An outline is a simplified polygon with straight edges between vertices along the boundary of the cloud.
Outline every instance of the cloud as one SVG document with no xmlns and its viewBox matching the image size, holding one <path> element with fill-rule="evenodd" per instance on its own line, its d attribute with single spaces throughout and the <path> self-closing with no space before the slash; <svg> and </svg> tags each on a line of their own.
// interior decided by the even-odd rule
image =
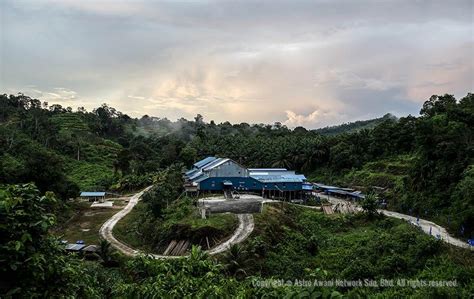
<svg viewBox="0 0 474 299">
<path fill-rule="evenodd" d="M 0 89 L 14 93 L 21 92 L 50 101 L 93 109 L 105 101 L 118 109 L 135 116 L 146 114 L 175 119 L 182 117 L 191 118 L 199 112 L 208 120 L 259 123 L 284 122 L 289 125 L 321 126 L 391 113 L 403 115 L 417 113 L 422 102 L 435 93 L 454 93 L 459 98 L 472 90 L 474 38 L 472 31 L 472 1 L 457 1 L 456 5 L 443 1 L 279 1 L 256 3 L 244 1 L 140 1 L 6 0 L 1 2 L 2 18 L 0 56 Z"/>
<path fill-rule="evenodd" d="M 336 123 L 343 121 L 346 116 L 342 113 L 337 112 L 332 110 L 326 110 L 318 108 L 307 114 L 299 114 L 293 111 L 289 110 L 285 111 L 287 119 L 282 123 L 291 128 L 299 126 L 308 127 L 312 128 L 326 126 L 327 124 Z"/>
<path fill-rule="evenodd" d="M 365 78 L 360 76 L 355 73 L 348 70 L 338 70 L 336 69 L 316 74 L 316 86 L 335 85 L 341 88 L 345 88 L 377 90 L 385 90 L 399 86 L 400 86 L 400 82 L 394 81 L 388 79 L 384 80 L 377 78 Z"/>
</svg>

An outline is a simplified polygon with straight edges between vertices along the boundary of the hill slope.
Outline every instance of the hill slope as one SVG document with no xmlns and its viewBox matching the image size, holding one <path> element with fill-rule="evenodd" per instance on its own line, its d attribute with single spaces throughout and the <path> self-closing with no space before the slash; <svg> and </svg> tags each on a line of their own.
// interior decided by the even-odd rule
<svg viewBox="0 0 474 299">
<path fill-rule="evenodd" d="M 329 136 L 334 135 L 345 133 L 353 133 L 365 129 L 371 129 L 386 120 L 395 120 L 397 119 L 393 114 L 387 113 L 383 117 L 367 120 L 358 121 L 346 123 L 339 125 L 333 126 L 329 126 L 313 130 L 313 131 L 323 135 Z"/>
</svg>

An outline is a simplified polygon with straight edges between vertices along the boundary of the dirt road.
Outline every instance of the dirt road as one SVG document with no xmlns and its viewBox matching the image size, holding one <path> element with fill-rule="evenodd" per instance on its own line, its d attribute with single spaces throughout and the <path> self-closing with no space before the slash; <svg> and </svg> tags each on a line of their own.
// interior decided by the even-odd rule
<svg viewBox="0 0 474 299">
<path fill-rule="evenodd" d="M 117 222 L 128 214 L 141 199 L 142 194 L 152 187 L 151 185 L 140 192 L 131 197 L 129 203 L 124 208 L 124 209 L 114 215 L 103 224 L 99 231 L 100 236 L 111 243 L 112 246 L 127 256 L 134 256 L 145 253 L 130 247 L 116 239 L 113 235 L 113 229 Z M 217 246 L 207 251 L 211 256 L 225 251 L 230 248 L 231 245 L 240 243 L 246 239 L 252 232 L 254 228 L 254 220 L 252 214 L 238 214 L 239 226 L 228 240 Z M 183 257 L 181 256 L 169 256 L 154 254 L 149 254 L 149 256 L 158 259 L 169 259 Z"/>
<path fill-rule="evenodd" d="M 130 198 L 129 202 L 122 210 L 115 214 L 105 222 L 102 226 L 99 231 L 99 235 L 104 239 L 111 243 L 111 245 L 120 251 L 124 254 L 128 256 L 134 256 L 140 253 L 136 250 L 117 240 L 113 235 L 113 229 L 117 222 L 128 214 L 138 202 L 143 194 L 153 186 L 149 186 L 140 192 L 135 194 Z"/>
<path fill-rule="evenodd" d="M 469 244 L 459 239 L 450 236 L 446 229 L 435 223 L 424 219 L 418 219 L 412 216 L 391 211 L 379 209 L 378 212 L 383 214 L 389 217 L 405 220 L 416 226 L 420 227 L 422 231 L 435 237 L 440 239 L 445 242 L 452 245 L 463 248 L 470 248 Z M 327 198 L 330 203 L 334 205 L 339 204 L 345 204 L 343 205 L 351 204 L 350 202 L 345 200 L 326 195 L 323 196 L 323 198 Z M 362 208 L 356 205 L 353 206 L 356 211 L 362 211 Z"/>
</svg>

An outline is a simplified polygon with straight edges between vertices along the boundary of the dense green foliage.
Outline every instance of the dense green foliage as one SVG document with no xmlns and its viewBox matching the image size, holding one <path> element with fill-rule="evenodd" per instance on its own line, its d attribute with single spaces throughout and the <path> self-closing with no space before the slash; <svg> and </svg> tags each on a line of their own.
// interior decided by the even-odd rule
<svg viewBox="0 0 474 299">
<path fill-rule="evenodd" d="M 314 130 L 318 133 L 328 136 L 340 134 L 345 133 L 352 133 L 366 129 L 371 129 L 386 120 L 396 120 L 396 117 L 388 113 L 382 117 L 368 120 L 361 121 L 357 121 L 334 126 L 330 126 Z"/>
<path fill-rule="evenodd" d="M 223 265 L 205 255 L 199 248 L 193 247 L 189 258 L 165 261 L 155 260 L 144 256 L 121 262 L 120 268 L 106 268 L 112 264 L 110 246 L 107 242 L 101 242 L 98 254 L 100 263 L 84 261 L 79 256 L 66 254 L 60 242 L 47 234 L 56 219 L 51 212 L 55 209 L 56 201 L 50 192 L 42 197 L 34 185 L 13 185 L 0 190 L 0 231 L 1 241 L 0 252 L 1 274 L 0 295 L 12 298 L 34 298 L 38 297 L 57 298 L 104 298 L 117 297 L 121 298 L 140 297 L 162 298 L 167 297 L 183 298 L 185 296 L 202 297 L 249 296 L 261 296 L 266 293 L 280 296 L 294 291 L 290 288 L 281 287 L 269 290 L 252 287 L 252 282 L 255 278 L 249 277 L 243 282 L 231 277 L 226 276 Z M 330 294 L 330 290 L 323 290 L 324 295 Z"/>
<path fill-rule="evenodd" d="M 48 232 L 55 222 L 55 217 L 53 212 L 56 208 L 57 201 L 50 192 L 42 196 L 33 184 L 13 185 L 6 188 L 0 188 L 0 275 L 1 279 L 0 292 L 16 298 L 75 296 L 90 297 L 102 292 L 98 283 L 88 269 L 84 268 L 79 260 L 66 256 L 58 240 L 52 237 Z"/>
<path fill-rule="evenodd" d="M 1 167 L 0 182 L 9 183 L 35 182 L 41 191 L 54 191 L 63 198 L 76 195 L 79 189 L 96 190 L 112 189 L 120 191 L 128 191 L 144 187 L 156 180 L 156 172 L 179 162 L 189 167 L 195 160 L 210 155 L 229 157 L 250 167 L 287 167 L 307 174 L 310 178 L 330 184 L 336 183 L 370 189 L 376 187 L 384 188 L 383 198 L 388 200 L 388 207 L 403 212 L 430 218 L 448 227 L 455 234 L 470 237 L 474 230 L 474 210 L 470 203 L 473 197 L 471 188 L 473 159 L 474 95 L 470 94 L 458 101 L 451 95 L 433 96 L 423 105 L 418 118 L 410 116 L 397 119 L 389 115 L 373 121 L 350 124 L 330 133 L 351 132 L 324 137 L 321 131 L 298 128 L 291 130 L 279 123 L 272 125 L 258 125 L 205 122 L 200 114 L 192 121 L 183 119 L 173 122 L 166 119 L 145 116 L 140 119 L 133 119 L 104 104 L 90 113 L 81 108 L 76 112 L 58 105 L 51 106 L 23 95 L 13 96 L 1 96 L 0 133 Z"/>
<path fill-rule="evenodd" d="M 263 214 L 257 215 L 256 232 L 241 251 L 247 257 L 239 257 L 239 267 L 249 275 L 260 275 L 264 277 L 276 277 L 284 279 L 337 279 L 356 280 L 365 278 L 370 279 L 416 279 L 435 280 L 440 279 L 451 280 L 456 279 L 460 287 L 456 288 L 431 289 L 427 288 L 409 290 L 400 288 L 377 289 L 359 288 L 352 290 L 340 288 L 340 292 L 358 293 L 365 296 L 377 293 L 383 293 L 387 296 L 395 296 L 402 297 L 415 294 L 421 298 L 431 297 L 436 295 L 468 297 L 473 291 L 474 267 L 472 256 L 469 251 L 453 250 L 437 240 L 419 232 L 418 229 L 402 221 L 378 216 L 369 220 L 361 214 L 351 215 L 337 215 L 327 216 L 322 213 L 292 205 L 275 204 L 265 207 Z"/>
<path fill-rule="evenodd" d="M 102 241 L 98 254 L 100 263 L 84 261 L 79 256 L 66 254 L 57 240 L 49 236 L 48 230 L 54 222 L 55 201 L 51 194 L 41 195 L 33 185 L 13 185 L 1 191 L 0 203 L 2 244 L 0 251 L 2 278 L 1 292 L 13 297 L 76 297 L 93 298 L 116 297 L 124 298 L 137 297 L 253 297 L 311 296 L 315 298 L 340 298 L 341 294 L 349 296 L 432 297 L 467 297 L 473 292 L 474 262 L 469 251 L 450 248 L 401 221 L 380 217 L 370 220 L 362 216 L 326 216 L 320 212 L 288 204 L 267 205 L 262 215 L 256 215 L 256 229 L 249 241 L 240 246 L 235 246 L 217 260 L 207 256 L 198 248 L 194 247 L 188 258 L 168 260 L 155 260 L 144 256 L 118 262 L 118 267 L 110 268 L 113 261 L 109 243 Z M 335 286 L 325 287 L 312 287 L 290 286 L 280 282 L 305 281 L 343 279 L 356 280 L 361 279 L 457 280 L 457 287 L 426 288 L 400 287 L 389 288 L 379 287 L 348 288 Z M 276 282 L 275 287 L 265 287 L 265 281 Z"/>
<path fill-rule="evenodd" d="M 133 212 L 120 221 L 114 231 L 119 239 L 143 249 L 149 252 L 162 253 L 172 240 L 188 240 L 192 244 L 206 248 L 208 244 L 212 246 L 231 234 L 235 230 L 237 222 L 235 215 L 231 214 L 212 215 L 206 219 L 201 219 L 201 215 L 196 207 L 196 201 L 183 195 L 181 191 L 182 178 L 177 166 L 173 166 L 159 173 L 153 187 L 143 195 L 143 200 L 135 207 Z"/>
<path fill-rule="evenodd" d="M 255 278 L 372 278 L 457 279 L 462 287 L 454 289 L 417 289 L 357 290 L 337 289 L 342 293 L 360 292 L 364 295 L 382 292 L 389 296 L 454 296 L 453 290 L 460 291 L 460 296 L 472 294 L 472 258 L 464 252 L 448 248 L 403 223 L 381 217 L 361 218 L 353 217 L 329 218 L 318 213 L 281 208 L 260 216 L 252 241 L 241 248 L 234 248 L 219 262 L 206 257 L 196 248 L 189 260 L 155 261 L 145 258 L 133 259 L 112 269 L 65 254 L 58 243 L 49 233 L 67 198 L 78 196 L 78 191 L 111 190 L 126 192 L 157 184 L 144 198 L 140 221 L 135 228 L 152 247 L 160 248 L 162 240 L 169 241 L 171 231 L 176 232 L 181 220 L 189 218 L 193 201 L 181 196 L 181 169 L 208 155 L 228 157 L 250 167 L 286 167 L 302 172 L 314 181 L 351 186 L 376 192 L 378 197 L 387 200 L 388 208 L 434 220 L 464 238 L 472 237 L 474 232 L 474 95 L 470 94 L 458 101 L 449 95 L 431 97 L 422 107 L 419 117 L 409 116 L 397 119 L 390 117 L 321 130 L 289 129 L 278 122 L 272 125 L 256 124 L 205 123 L 201 115 L 190 121 L 183 119 L 174 121 L 146 116 L 135 120 L 105 104 L 91 112 L 47 104 L 20 94 L 15 96 L 0 95 L 0 193 L 1 266 L 2 290 L 18 297 L 53 296 L 86 297 L 131 296 L 172 294 L 179 297 L 192 294 L 219 296 L 226 294 L 246 296 L 279 295 L 302 292 L 301 288 L 282 287 L 269 289 L 252 287 Z M 196 235 L 202 227 L 190 220 L 182 230 L 185 236 Z M 317 296 L 330 296 L 334 288 L 307 290 Z M 368 202 L 367 211 L 373 211 L 373 202 Z"/>
</svg>

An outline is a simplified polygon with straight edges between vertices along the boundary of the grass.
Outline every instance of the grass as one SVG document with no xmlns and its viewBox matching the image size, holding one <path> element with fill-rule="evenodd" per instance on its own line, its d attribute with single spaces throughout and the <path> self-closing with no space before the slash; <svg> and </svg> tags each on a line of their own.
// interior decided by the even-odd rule
<svg viewBox="0 0 474 299">
<path fill-rule="evenodd" d="M 205 219 L 202 218 L 197 211 L 193 211 L 193 212 L 180 221 L 178 222 L 182 224 L 186 224 L 190 225 L 192 229 L 198 229 L 203 227 L 210 226 L 219 229 L 221 229 L 229 233 L 233 232 L 237 226 L 237 219 L 235 215 L 230 213 L 220 214 L 212 214 Z"/>
<path fill-rule="evenodd" d="M 164 220 L 157 223 L 153 228 L 153 232 L 147 232 L 164 239 L 154 241 L 166 244 L 172 239 L 193 239 L 193 237 L 201 234 L 205 235 L 209 235 L 210 242 L 213 243 L 213 233 L 219 237 L 214 241 L 219 242 L 232 234 L 237 227 L 238 223 L 236 215 L 228 213 L 224 214 L 213 214 L 205 219 L 202 219 L 197 209 L 188 202 L 182 201 L 183 202 L 172 205 L 168 209 Z M 139 202 L 132 211 L 119 221 L 114 228 L 114 236 L 118 239 L 134 248 L 140 249 L 146 252 L 151 252 L 162 253 L 162 247 L 154 246 L 150 238 L 145 238 L 142 224 L 145 217 L 147 206 L 144 202 Z"/>
<path fill-rule="evenodd" d="M 113 229 L 113 233 L 116 238 L 121 241 L 136 249 L 140 249 L 146 252 L 150 252 L 152 251 L 150 246 L 144 242 L 139 231 L 139 224 L 141 223 L 142 217 L 145 212 L 146 206 L 143 202 L 139 202 L 127 215 L 117 222 Z"/>
<path fill-rule="evenodd" d="M 104 222 L 120 210 L 124 203 L 120 201 L 116 201 L 114 204 L 115 208 L 90 208 L 91 203 L 87 202 L 76 203 L 73 208 L 75 210 L 75 214 L 67 221 L 59 227 L 55 229 L 54 234 L 61 237 L 61 239 L 66 240 L 72 244 L 78 240 L 82 240 L 87 244 L 99 244 L 99 230 Z"/>
</svg>

